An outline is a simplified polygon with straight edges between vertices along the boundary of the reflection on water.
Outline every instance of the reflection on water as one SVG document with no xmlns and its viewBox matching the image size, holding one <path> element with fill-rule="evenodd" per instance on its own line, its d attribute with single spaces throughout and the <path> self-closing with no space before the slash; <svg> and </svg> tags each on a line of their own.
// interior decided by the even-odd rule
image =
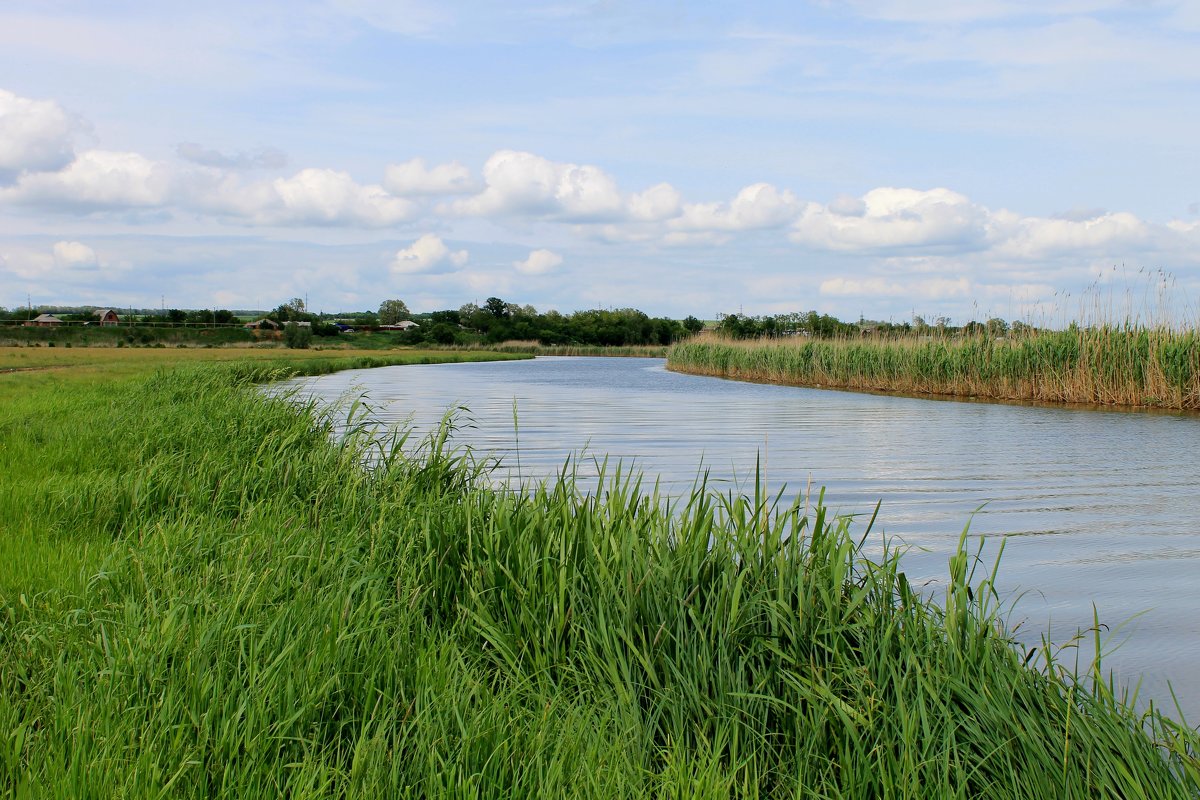
<svg viewBox="0 0 1200 800">
<path fill-rule="evenodd" d="M 773 493 L 786 486 L 785 503 L 808 487 L 825 487 L 827 506 L 867 518 L 881 499 L 878 527 L 913 547 L 904 560 L 911 578 L 937 581 L 966 522 L 974 535 L 1009 537 L 1000 574 L 1005 592 L 1022 593 L 1013 619 L 1033 644 L 1048 627 L 1058 642 L 1091 625 L 1093 603 L 1111 626 L 1134 617 L 1121 631 L 1128 641 L 1105 662 L 1124 676 L 1143 678 L 1142 692 L 1170 704 L 1165 681 L 1172 681 L 1194 725 L 1200 717 L 1200 613 L 1197 568 L 1200 564 L 1195 456 L 1200 447 L 1200 419 L 1192 416 L 949 402 L 732 382 L 666 372 L 661 359 L 546 358 L 532 361 L 392 367 L 291 381 L 304 392 L 331 401 L 361 390 L 382 421 L 428 431 L 452 405 L 468 406 L 471 425 L 459 431 L 457 441 L 501 456 L 501 469 L 516 475 L 514 447 L 518 439 L 522 477 L 551 476 L 573 455 L 581 478 L 595 477 L 599 457 L 638 466 L 669 492 L 687 493 L 703 470 L 716 490 L 752 491 L 757 464 Z"/>
</svg>

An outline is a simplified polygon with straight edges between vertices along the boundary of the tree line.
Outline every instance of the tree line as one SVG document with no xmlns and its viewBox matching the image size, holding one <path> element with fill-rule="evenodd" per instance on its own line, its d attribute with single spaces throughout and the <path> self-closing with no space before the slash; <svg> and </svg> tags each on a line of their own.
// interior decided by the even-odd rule
<svg viewBox="0 0 1200 800">
<path fill-rule="evenodd" d="M 738 339 L 768 338 L 799 335 L 817 338 L 832 338 L 850 335 L 872 334 L 884 336 L 914 334 L 936 336 L 975 335 L 984 334 L 996 337 L 1028 330 L 1030 326 L 1020 321 L 1007 322 L 999 317 L 982 322 L 972 320 L 961 326 L 954 326 L 948 317 L 936 317 L 931 325 L 923 317 L 914 315 L 911 320 L 898 323 L 861 319 L 857 322 L 846 322 L 827 314 L 810 311 L 760 316 L 733 314 L 723 316 L 716 325 L 716 331 L 722 335 Z"/>
<path fill-rule="evenodd" d="M 482 305 L 471 303 L 458 308 L 411 315 L 402 301 L 384 301 L 378 315 L 380 324 L 396 324 L 405 320 L 416 322 L 418 326 L 407 329 L 402 336 L 406 343 L 468 344 L 475 343 L 491 344 L 514 340 L 536 341 L 544 345 L 624 346 L 649 345 L 667 345 L 701 330 L 705 324 L 693 316 L 681 321 L 665 317 L 652 317 L 635 308 L 581 310 L 566 315 L 552 309 L 542 313 L 530 305 L 521 305 L 490 296 Z"/>
</svg>

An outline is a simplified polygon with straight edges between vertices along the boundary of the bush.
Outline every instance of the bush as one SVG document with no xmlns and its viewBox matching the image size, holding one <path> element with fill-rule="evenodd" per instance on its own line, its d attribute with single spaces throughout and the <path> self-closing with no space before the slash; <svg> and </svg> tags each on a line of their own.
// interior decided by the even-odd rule
<svg viewBox="0 0 1200 800">
<path fill-rule="evenodd" d="M 301 326 L 294 322 L 289 322 L 284 326 L 283 337 L 286 346 L 291 349 L 307 349 L 311 343 L 312 335 L 312 329 L 308 326 Z"/>
</svg>

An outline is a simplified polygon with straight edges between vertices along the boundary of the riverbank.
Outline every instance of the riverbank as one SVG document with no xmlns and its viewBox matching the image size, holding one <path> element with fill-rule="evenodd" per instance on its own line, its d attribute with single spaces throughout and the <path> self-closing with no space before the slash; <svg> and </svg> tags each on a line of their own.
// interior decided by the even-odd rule
<svg viewBox="0 0 1200 800">
<path fill-rule="evenodd" d="M 668 355 L 669 370 L 741 380 L 804 386 L 919 395 L 1186 410 L 1200 410 L 1200 338 L 1193 331 L 1104 328 L 1033 332 L 999 340 L 985 335 L 955 338 L 921 337 L 829 340 L 785 339 L 738 341 L 716 339 L 688 341 L 672 347 Z"/>
<path fill-rule="evenodd" d="M 1003 633 L 989 581 L 961 551 L 940 609 L 915 595 L 894 555 L 870 563 L 857 552 L 860 531 L 818 509 L 768 513 L 762 498 L 723 501 L 700 492 L 668 512 L 615 475 L 604 499 L 581 495 L 565 480 L 524 497 L 492 491 L 470 455 L 452 452 L 442 431 L 415 454 L 368 434 L 364 416 L 337 445 L 329 437 L 334 421 L 315 409 L 263 398 L 254 385 L 275 366 L 300 373 L 339 366 L 325 359 L 308 363 L 195 365 L 75 373 L 77 366 L 0 376 L 16 402 L 0 405 L 0 472 L 8 490 L 0 498 L 0 730 L 11 732 L 0 752 L 0 792 L 74 796 L 722 796 L 1054 796 L 1194 797 L 1200 785 L 1195 733 L 1121 707 L 1103 682 L 1056 667 L 1037 673 Z M 368 451 L 380 466 L 368 474 L 359 466 Z"/>
</svg>

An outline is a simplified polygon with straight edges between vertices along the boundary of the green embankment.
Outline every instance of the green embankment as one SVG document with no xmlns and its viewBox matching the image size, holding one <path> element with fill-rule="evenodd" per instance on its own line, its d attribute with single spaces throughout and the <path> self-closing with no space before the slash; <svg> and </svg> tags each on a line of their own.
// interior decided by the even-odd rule
<svg viewBox="0 0 1200 800">
<path fill-rule="evenodd" d="M 667 357 L 670 370 L 745 380 L 861 390 L 1011 400 L 1200 410 L 1200 338 L 1195 331 L 1103 327 L 1023 334 L 1004 339 L 976 336 L 961 338 L 912 337 L 905 339 L 785 340 L 732 341 L 716 339 L 694 340 L 674 346 Z"/>
<path fill-rule="evenodd" d="M 793 507 L 772 513 L 765 498 L 718 498 L 701 491 L 668 509 L 617 473 L 588 495 L 565 478 L 524 495 L 494 491 L 470 455 L 452 450 L 445 429 L 416 452 L 369 433 L 361 411 L 348 437 L 331 442 L 332 418 L 259 393 L 268 362 L 184 365 L 150 371 L 127 367 L 85 374 L 84 367 L 0 375 L 0 795 L 11 797 L 1050 797 L 1195 798 L 1200 788 L 1196 733 L 1162 719 L 1129 712 L 1094 676 L 1028 669 L 1027 658 L 1003 634 L 988 575 L 975 576 L 965 550 L 954 557 L 949 587 L 937 606 L 914 594 L 895 555 L 865 560 L 847 521 Z M 299 372 L 358 365 L 320 358 L 290 364 Z"/>
</svg>

